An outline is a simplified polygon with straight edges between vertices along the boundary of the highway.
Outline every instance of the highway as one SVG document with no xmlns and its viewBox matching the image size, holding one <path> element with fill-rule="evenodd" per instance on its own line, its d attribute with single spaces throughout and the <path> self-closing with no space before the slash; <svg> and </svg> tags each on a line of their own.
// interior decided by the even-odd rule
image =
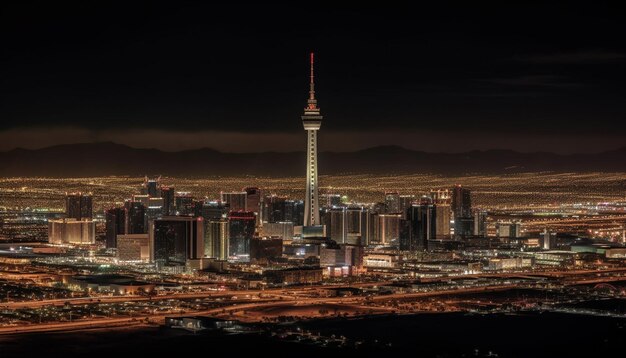
<svg viewBox="0 0 626 358">
<path fill-rule="evenodd" d="M 233 290 L 223 291 L 168 294 L 149 297 L 145 296 L 112 296 L 46 300 L 38 301 L 10 302 L 1 304 L 0 308 L 8 309 L 35 308 L 50 305 L 62 306 L 67 303 L 74 305 L 116 303 L 157 300 L 231 297 L 236 296 L 238 301 L 222 307 L 199 311 L 187 311 L 186 315 L 199 316 L 203 315 L 228 317 L 231 313 L 275 307 L 312 306 L 330 304 L 361 305 L 367 302 L 378 302 L 433 297 L 447 295 L 502 291 L 519 288 L 519 284 L 510 283 L 498 283 L 485 286 L 451 287 L 425 292 L 394 293 L 385 295 L 334 297 L 308 297 L 312 292 L 341 287 L 365 287 L 389 285 L 393 281 L 329 285 L 318 285 L 260 290 Z M 61 322 L 4 327 L 0 327 L 0 335 L 85 329 L 105 328 L 143 324 L 147 319 L 155 323 L 163 323 L 166 316 L 178 315 L 176 313 L 158 313 L 152 314 L 139 314 L 134 317 L 83 319 L 70 322 Z M 507 278 L 517 278 L 521 275 L 532 277 L 539 276 L 557 278 L 566 286 L 585 284 L 593 284 L 626 280 L 624 276 L 597 276 L 613 273 L 624 273 L 626 268 L 604 270 L 554 271 L 547 273 L 511 273 L 470 275 L 466 277 Z M 241 303 L 242 300 L 252 300 L 247 303 Z"/>
</svg>

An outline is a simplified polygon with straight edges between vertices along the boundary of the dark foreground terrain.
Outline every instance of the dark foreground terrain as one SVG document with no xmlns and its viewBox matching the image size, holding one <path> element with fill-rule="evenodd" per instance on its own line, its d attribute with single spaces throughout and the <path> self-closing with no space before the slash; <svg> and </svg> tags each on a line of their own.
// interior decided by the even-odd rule
<svg viewBox="0 0 626 358">
<path fill-rule="evenodd" d="M 408 355 L 415 357 L 623 357 L 626 320 L 617 318 L 550 313 L 532 313 L 517 315 L 471 315 L 455 314 L 430 314 L 399 316 L 383 316 L 344 320 L 320 320 L 289 326 L 273 327 L 277 330 L 308 330 L 329 337 L 345 337 L 346 345 L 325 347 L 305 341 L 296 343 L 293 338 L 272 336 L 266 333 L 226 334 L 211 332 L 190 333 L 186 331 L 161 328 L 146 328 L 109 331 L 93 331 L 38 335 L 26 335 L 0 338 L 0 357 L 153 357 L 176 356 L 207 356 L 219 353 L 239 357 L 246 355 L 280 357 L 317 357 L 344 356 L 375 357 Z"/>
</svg>

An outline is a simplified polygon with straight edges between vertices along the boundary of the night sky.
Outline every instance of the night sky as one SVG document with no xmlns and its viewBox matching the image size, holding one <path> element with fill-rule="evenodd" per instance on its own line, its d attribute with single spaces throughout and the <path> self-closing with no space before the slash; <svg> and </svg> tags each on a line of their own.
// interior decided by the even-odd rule
<svg viewBox="0 0 626 358">
<path fill-rule="evenodd" d="M 313 1 L 298 6 L 237 4 L 227 8 L 213 4 L 147 3 L 139 5 L 98 1 L 69 6 L 50 3 L 22 2 L 17 6 L 2 5 L 0 67 L 0 151 L 17 147 L 36 148 L 62 143 L 112 141 L 138 147 L 153 147 L 172 150 L 206 147 L 232 152 L 305 150 L 305 134 L 300 121 L 308 92 L 308 51 L 316 52 L 317 96 L 325 119 L 320 132 L 320 150 L 347 151 L 380 145 L 394 144 L 413 149 L 450 152 L 497 148 L 523 151 L 596 152 L 626 146 L 626 17 L 623 10 L 591 1 L 584 6 L 524 4 L 481 7 L 472 2 L 466 8 L 453 5 L 403 7 L 393 4 L 325 6 Z"/>
</svg>

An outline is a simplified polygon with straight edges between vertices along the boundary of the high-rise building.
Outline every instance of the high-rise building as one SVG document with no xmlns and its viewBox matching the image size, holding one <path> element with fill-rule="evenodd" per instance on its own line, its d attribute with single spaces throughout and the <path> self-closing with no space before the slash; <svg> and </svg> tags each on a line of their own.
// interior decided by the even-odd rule
<svg viewBox="0 0 626 358">
<path fill-rule="evenodd" d="M 220 201 L 204 201 L 202 205 L 201 215 L 206 221 L 211 220 L 218 220 L 222 218 L 226 218 L 228 212 L 228 208 L 225 204 Z"/>
<path fill-rule="evenodd" d="M 435 239 L 440 240 L 446 239 L 450 238 L 451 231 L 450 227 L 451 217 L 451 209 L 449 204 L 442 203 L 440 204 L 435 204 L 435 211 L 436 223 L 435 227 L 436 227 Z"/>
<path fill-rule="evenodd" d="M 400 213 L 400 195 L 396 192 L 386 192 L 385 195 L 385 199 L 386 213 L 392 213 L 390 214 Z"/>
<path fill-rule="evenodd" d="M 143 207 L 148 207 L 150 198 L 147 194 L 141 194 L 137 195 L 133 195 L 132 197 L 132 201 L 141 203 L 145 206 Z"/>
<path fill-rule="evenodd" d="M 326 194 L 319 194 L 320 206 L 330 208 L 342 205 L 341 196 L 340 194 L 324 193 Z"/>
<path fill-rule="evenodd" d="M 272 195 L 264 197 L 264 208 L 263 219 L 265 222 L 272 223 L 288 221 L 291 221 L 293 216 L 293 209 L 289 210 L 286 197 Z M 293 201 L 291 205 L 293 208 Z"/>
<path fill-rule="evenodd" d="M 77 220 L 73 218 L 66 218 L 68 219 L 48 220 L 48 241 L 52 244 L 95 244 L 95 223 L 90 219 Z"/>
<path fill-rule="evenodd" d="M 319 185 L 318 180 L 317 147 L 317 134 L 321 126 L 323 118 L 317 105 L 317 101 L 315 96 L 314 79 L 314 54 L 310 53 L 310 83 L 309 98 L 307 102 L 307 106 L 304 110 L 304 115 L 301 117 L 304 128 L 307 132 L 306 188 L 305 199 L 305 203 L 304 226 L 315 226 L 320 225 L 318 189 Z"/>
<path fill-rule="evenodd" d="M 124 208 L 117 207 L 106 210 L 105 215 L 105 238 L 107 248 L 117 248 L 117 236 L 120 235 L 125 234 L 126 222 L 126 212 Z"/>
<path fill-rule="evenodd" d="M 400 249 L 409 251 L 424 250 L 428 248 L 428 240 L 435 239 L 436 235 L 436 226 L 437 222 L 436 215 L 436 208 L 431 201 L 423 200 L 419 204 L 411 206 L 407 211 L 408 233 L 405 231 L 403 236 L 400 240 Z"/>
<path fill-rule="evenodd" d="M 294 222 L 276 222 L 274 223 L 265 223 L 260 231 L 260 236 L 274 237 L 278 237 L 282 239 L 292 239 L 294 235 Z"/>
<path fill-rule="evenodd" d="M 454 232 L 456 237 L 464 238 L 473 234 L 473 220 L 472 216 L 471 193 L 469 189 L 464 188 L 460 185 L 456 185 L 452 191 L 452 209 L 454 216 Z"/>
<path fill-rule="evenodd" d="M 478 209 L 473 211 L 474 224 L 474 228 L 473 232 L 474 236 L 486 237 L 487 233 L 487 211 Z"/>
<path fill-rule="evenodd" d="M 360 206 L 351 206 L 347 208 L 346 217 L 347 232 L 348 238 L 354 238 L 358 236 L 360 239 L 360 245 L 367 246 L 371 238 L 371 234 L 373 230 L 373 223 L 372 216 L 368 208 Z M 349 240 L 345 243 L 352 244 L 356 244 L 356 242 L 352 242 Z"/>
<path fill-rule="evenodd" d="M 460 185 L 456 185 L 453 189 L 452 194 L 452 208 L 455 218 L 459 217 L 464 218 L 471 217 L 471 207 L 472 209 L 471 200 L 471 190 L 464 188 Z"/>
<path fill-rule="evenodd" d="M 161 196 L 163 199 L 163 216 L 172 216 L 176 214 L 175 201 L 175 188 L 171 187 L 162 186 L 160 192 L 161 190 Z"/>
<path fill-rule="evenodd" d="M 72 218 L 77 220 L 88 219 L 92 219 L 93 215 L 92 208 L 92 194 L 74 193 L 66 194 L 65 203 L 65 210 L 67 218 Z"/>
<path fill-rule="evenodd" d="M 166 216 L 153 221 L 150 232 L 153 249 L 151 261 L 155 261 L 160 266 L 172 265 L 177 266 L 185 265 L 188 260 L 201 259 L 204 253 L 204 223 L 202 218 L 185 217 L 177 216 Z"/>
<path fill-rule="evenodd" d="M 376 239 L 373 243 L 388 246 L 398 246 L 399 242 L 399 238 L 400 222 L 402 215 L 398 213 L 398 214 L 378 214 L 375 224 Z"/>
<path fill-rule="evenodd" d="M 229 211 L 247 211 L 247 194 L 245 190 L 241 192 L 221 192 L 221 201 L 229 207 Z"/>
<path fill-rule="evenodd" d="M 302 226 L 304 222 L 305 210 L 305 206 L 304 201 L 300 200 L 297 200 L 293 201 L 293 213 L 292 220 L 294 223 L 294 225 Z"/>
<path fill-rule="evenodd" d="M 176 215 L 188 216 L 192 216 L 194 213 L 194 199 L 190 192 L 177 192 L 175 196 L 176 210 Z"/>
<path fill-rule="evenodd" d="M 403 219 L 407 219 L 406 218 L 407 209 L 414 203 L 416 199 L 414 195 L 399 195 L 398 199 L 398 203 L 399 211 L 403 216 Z"/>
<path fill-rule="evenodd" d="M 158 197 L 160 196 L 159 189 L 159 179 L 154 180 L 150 180 L 146 177 L 145 176 L 144 182 L 141 189 L 142 194 L 147 195 L 150 197 Z"/>
<path fill-rule="evenodd" d="M 249 258 L 250 250 L 250 242 L 254 236 L 256 221 L 255 213 L 250 211 L 231 211 L 228 216 L 229 226 L 229 257 L 232 258 L 245 260 Z"/>
<path fill-rule="evenodd" d="M 440 189 L 436 190 L 431 190 L 430 193 L 430 197 L 432 198 L 433 202 L 435 205 L 439 205 L 443 204 L 450 205 L 451 203 L 451 197 L 450 190 L 446 189 Z"/>
<path fill-rule="evenodd" d="M 125 202 L 125 234 L 138 234 L 147 233 L 146 220 L 146 208 L 141 202 L 129 201 L 131 200 Z"/>
<path fill-rule="evenodd" d="M 225 218 L 210 219 L 207 225 L 207 230 L 204 241 L 204 254 L 206 257 L 215 258 L 220 260 L 224 260 L 228 259 L 229 249 L 229 221 Z"/>
<path fill-rule="evenodd" d="M 246 192 L 246 210 L 256 213 L 257 221 L 257 225 L 259 225 L 261 221 L 261 217 L 262 213 L 261 208 L 262 191 L 257 187 L 247 187 L 242 190 Z"/>
<path fill-rule="evenodd" d="M 347 217 L 346 208 L 342 207 L 336 207 L 329 210 L 326 215 L 327 220 L 324 220 L 327 227 L 330 233 L 330 238 L 336 242 L 341 244 L 346 243 L 348 230 L 347 223 L 346 221 Z"/>
</svg>

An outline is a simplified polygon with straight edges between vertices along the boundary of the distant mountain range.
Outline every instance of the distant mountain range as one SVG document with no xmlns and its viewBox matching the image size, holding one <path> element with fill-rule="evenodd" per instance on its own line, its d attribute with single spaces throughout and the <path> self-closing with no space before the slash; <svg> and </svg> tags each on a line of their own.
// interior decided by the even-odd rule
<svg viewBox="0 0 626 358">
<path fill-rule="evenodd" d="M 166 152 L 155 149 L 140 149 L 109 142 L 61 145 L 34 150 L 16 149 L 0 153 L 0 176 L 86 177 L 91 176 L 130 175 L 205 176 L 226 175 L 295 176 L 304 175 L 305 152 L 224 153 L 208 148 L 175 152 Z M 351 152 L 323 152 L 319 154 L 319 170 L 322 175 L 349 173 L 372 174 L 434 173 L 448 174 L 526 172 L 533 171 L 601 171 L 626 172 L 626 147 L 616 150 L 593 154 L 580 154 L 562 155 L 544 152 L 524 153 L 507 150 L 472 151 L 463 153 L 432 153 L 410 150 L 396 146 L 382 146 Z"/>
</svg>

